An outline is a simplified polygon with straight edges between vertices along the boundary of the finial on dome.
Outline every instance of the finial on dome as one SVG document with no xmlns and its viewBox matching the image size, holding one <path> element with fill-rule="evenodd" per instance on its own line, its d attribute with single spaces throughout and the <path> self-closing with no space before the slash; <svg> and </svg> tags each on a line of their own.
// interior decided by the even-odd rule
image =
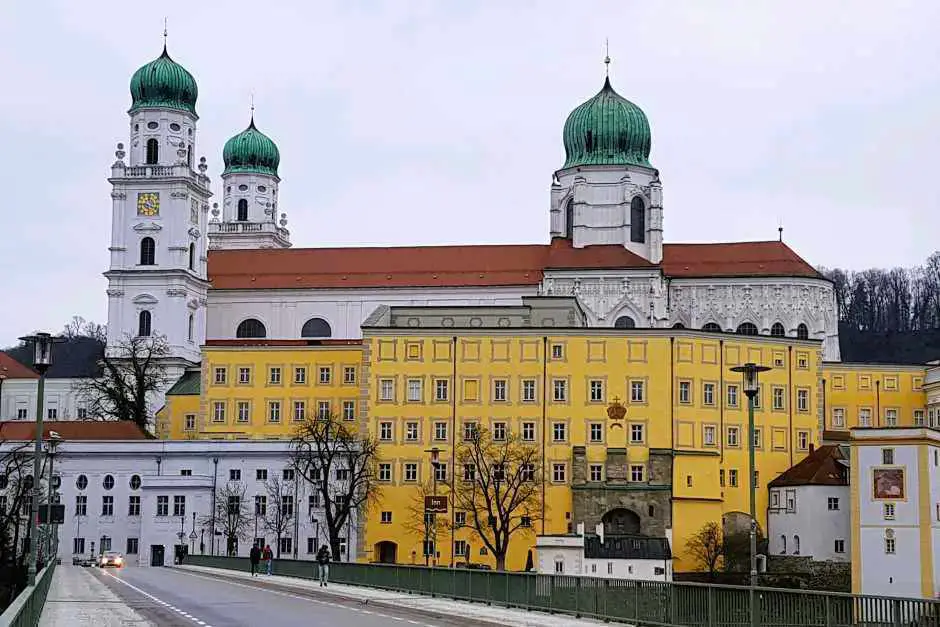
<svg viewBox="0 0 940 627">
<path fill-rule="evenodd" d="M 167 53 L 167 38 L 168 34 L 167 23 L 167 17 L 165 17 L 164 20 L 164 29 L 163 33 L 164 45 L 163 54 L 166 55 Z"/>
<path fill-rule="evenodd" d="M 249 128 L 255 128 L 253 115 L 254 115 L 255 106 L 254 103 L 254 96 L 252 91 L 250 94 L 250 123 Z"/>
<path fill-rule="evenodd" d="M 609 78 L 609 65 L 611 61 L 609 54 L 609 38 L 605 38 L 605 51 L 606 49 L 604 61 L 605 65 L 605 75 Z"/>
</svg>

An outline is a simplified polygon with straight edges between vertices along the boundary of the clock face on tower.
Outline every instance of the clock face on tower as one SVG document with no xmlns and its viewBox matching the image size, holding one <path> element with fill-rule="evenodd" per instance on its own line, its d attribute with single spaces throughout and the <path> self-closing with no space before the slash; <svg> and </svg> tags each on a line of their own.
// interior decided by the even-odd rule
<svg viewBox="0 0 940 627">
<path fill-rule="evenodd" d="M 159 206 L 160 202 L 159 197 L 159 193 L 155 192 L 143 192 L 138 193 L 137 206 L 137 214 L 140 216 L 159 216 Z"/>
</svg>

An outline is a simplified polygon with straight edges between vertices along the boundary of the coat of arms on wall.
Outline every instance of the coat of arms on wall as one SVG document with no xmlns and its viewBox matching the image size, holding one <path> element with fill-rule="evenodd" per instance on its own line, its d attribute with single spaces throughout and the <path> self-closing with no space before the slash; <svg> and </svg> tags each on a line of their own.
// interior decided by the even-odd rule
<svg viewBox="0 0 940 627">
<path fill-rule="evenodd" d="M 621 403 L 618 397 L 614 397 L 607 409 L 607 413 L 610 420 L 615 421 L 620 421 L 624 419 L 626 412 L 626 408 Z"/>
<path fill-rule="evenodd" d="M 904 468 L 890 467 L 888 468 L 875 468 L 873 471 L 873 498 L 879 500 L 901 500 L 905 499 Z"/>
</svg>

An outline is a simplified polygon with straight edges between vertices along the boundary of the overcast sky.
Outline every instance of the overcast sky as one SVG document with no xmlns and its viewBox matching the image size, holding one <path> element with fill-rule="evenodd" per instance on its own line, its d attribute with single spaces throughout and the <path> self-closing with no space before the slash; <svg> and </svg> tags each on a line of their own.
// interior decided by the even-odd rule
<svg viewBox="0 0 940 627">
<path fill-rule="evenodd" d="M 74 314 L 106 323 L 106 279 L 111 211 L 107 177 L 117 141 L 127 141 L 128 80 L 136 69 L 160 54 L 164 16 L 169 20 L 169 53 L 195 76 L 199 86 L 197 156 L 206 155 L 217 195 L 223 142 L 248 124 L 250 93 L 255 93 L 257 126 L 276 141 L 282 154 L 280 209 L 287 212 L 294 246 L 546 242 L 551 175 L 565 160 L 560 134 L 566 115 L 603 84 L 604 39 L 609 37 L 613 87 L 647 112 L 653 132 L 652 163 L 662 171 L 666 242 L 775 239 L 782 220 L 785 240 L 812 264 L 853 268 L 918 264 L 933 251 L 940 221 L 940 106 L 939 2 L 681 1 L 490 2 L 307 0 L 200 2 L 55 1 L 0 2 L 0 162 L 4 195 L 0 255 L 0 347 L 32 329 L 58 330 Z"/>
</svg>

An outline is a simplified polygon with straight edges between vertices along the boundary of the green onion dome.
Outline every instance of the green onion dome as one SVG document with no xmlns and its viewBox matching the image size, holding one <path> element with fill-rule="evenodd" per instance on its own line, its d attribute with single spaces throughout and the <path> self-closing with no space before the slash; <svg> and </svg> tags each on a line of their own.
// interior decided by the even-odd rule
<svg viewBox="0 0 940 627">
<path fill-rule="evenodd" d="M 651 167 L 648 159 L 651 148 L 651 132 L 647 117 L 641 109 L 615 92 L 607 78 L 601 91 L 589 100 L 574 109 L 565 122 L 563 136 L 566 158 L 563 168 L 585 165 L 635 165 Z"/>
<path fill-rule="evenodd" d="M 223 149 L 223 159 L 225 167 L 223 174 L 227 174 L 240 172 L 265 174 L 274 176 L 278 176 L 278 168 L 280 159 L 279 150 L 273 141 L 255 128 L 253 116 L 249 127 L 226 142 Z"/>
<path fill-rule="evenodd" d="M 147 107 L 161 107 L 181 110 L 196 115 L 195 107 L 198 95 L 197 85 L 192 75 L 184 68 L 171 59 L 165 45 L 161 56 L 143 66 L 134 73 L 130 83 L 132 102 L 131 112 Z"/>
</svg>

